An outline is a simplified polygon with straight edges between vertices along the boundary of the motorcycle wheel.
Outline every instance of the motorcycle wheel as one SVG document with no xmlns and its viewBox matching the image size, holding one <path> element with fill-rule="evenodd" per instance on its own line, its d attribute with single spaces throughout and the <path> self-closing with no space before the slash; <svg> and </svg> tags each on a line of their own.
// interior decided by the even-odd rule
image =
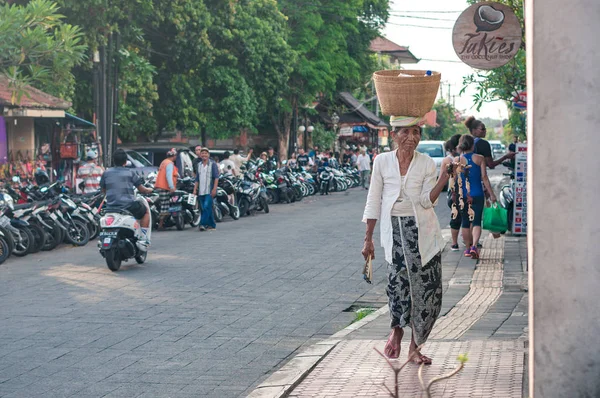
<svg viewBox="0 0 600 398">
<path fill-rule="evenodd" d="M 217 204 L 213 206 L 213 215 L 216 223 L 217 222 L 222 222 L 223 218 L 222 210 L 221 209 L 218 204 Z"/>
<path fill-rule="evenodd" d="M 140 252 L 136 257 L 135 255 L 135 260 L 138 264 L 142 264 L 146 261 L 147 257 L 147 252 Z"/>
<path fill-rule="evenodd" d="M 175 225 L 177 229 L 178 230 L 180 231 L 184 229 L 185 225 L 184 217 L 182 213 L 179 213 L 175 218 Z"/>
<path fill-rule="evenodd" d="M 31 233 L 34 238 L 34 244 L 31 249 L 31 253 L 36 253 L 43 249 L 46 239 L 46 234 L 43 228 L 36 224 L 30 223 L 28 227 Z"/>
<path fill-rule="evenodd" d="M 248 199 L 245 197 L 239 201 L 239 205 L 238 207 L 240 212 L 240 216 L 243 217 L 247 215 L 250 207 L 250 203 Z"/>
<path fill-rule="evenodd" d="M 194 228 L 198 227 L 200 223 L 200 219 L 201 219 L 200 213 L 198 210 L 194 210 L 192 214 L 192 219 L 190 223 L 190 225 Z"/>
<path fill-rule="evenodd" d="M 269 211 L 269 206 L 267 201 L 266 199 L 261 197 L 259 202 L 261 207 L 261 210 L 263 210 L 265 214 L 268 214 L 270 210 Z"/>
<path fill-rule="evenodd" d="M 86 223 L 88 228 L 89 234 L 89 240 L 93 240 L 94 239 L 99 235 L 100 231 L 100 227 L 98 223 L 90 221 L 89 221 Z"/>
<path fill-rule="evenodd" d="M 52 250 L 58 246 L 63 241 L 63 237 L 62 230 L 51 220 L 44 220 L 47 224 L 51 226 L 51 228 L 49 231 L 44 229 L 45 235 L 45 242 L 43 248 L 42 246 L 42 251 L 48 251 Z"/>
<path fill-rule="evenodd" d="M 89 242 L 90 236 L 88 226 L 83 222 L 77 219 L 73 219 L 67 229 L 65 240 L 70 243 L 76 246 L 85 246 Z"/>
<path fill-rule="evenodd" d="M 11 255 L 14 250 L 15 246 L 15 241 L 13 236 L 11 232 L 4 228 L 0 227 L 0 231 L 2 232 L 4 236 L 3 237 L 6 242 L 7 242 L 9 251 L 9 256 Z"/>
<path fill-rule="evenodd" d="M 25 256 L 31 252 L 35 244 L 35 239 L 33 235 L 30 230 L 26 227 L 16 227 L 20 236 L 20 241 L 17 241 L 12 253 L 16 256 L 21 257 Z"/>
<path fill-rule="evenodd" d="M 0 264 L 4 263 L 9 257 L 11 253 L 9 250 L 9 247 L 7 241 L 3 238 L 5 237 L 0 237 Z"/>
<path fill-rule="evenodd" d="M 314 186 L 315 185 L 309 184 L 308 185 L 308 191 L 309 196 L 313 196 L 316 192 L 316 190 Z"/>
<path fill-rule="evenodd" d="M 279 202 L 279 195 L 276 190 L 268 189 L 266 193 L 268 198 L 268 202 L 271 204 L 274 204 Z"/>
<path fill-rule="evenodd" d="M 294 193 L 296 201 L 300 202 L 303 198 L 304 197 L 302 192 L 300 188 L 299 189 L 298 187 L 294 189 Z"/>
<path fill-rule="evenodd" d="M 231 206 L 230 211 L 230 217 L 231 215 L 232 219 L 237 220 L 240 218 L 240 211 L 239 207 L 235 206 Z"/>
<path fill-rule="evenodd" d="M 113 247 L 105 253 L 105 257 L 106 263 L 108 267 L 111 271 L 115 272 L 119 270 L 121 265 L 121 259 L 120 254 L 117 248 Z"/>
</svg>

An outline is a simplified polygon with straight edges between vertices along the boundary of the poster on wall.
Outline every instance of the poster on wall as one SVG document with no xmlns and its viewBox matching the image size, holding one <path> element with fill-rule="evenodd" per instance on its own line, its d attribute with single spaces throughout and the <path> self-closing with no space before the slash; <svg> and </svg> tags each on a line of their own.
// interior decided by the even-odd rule
<svg viewBox="0 0 600 398">
<path fill-rule="evenodd" d="M 527 235 L 527 144 L 520 143 L 516 145 L 515 166 L 514 195 L 513 227 L 512 231 L 513 235 Z"/>
</svg>

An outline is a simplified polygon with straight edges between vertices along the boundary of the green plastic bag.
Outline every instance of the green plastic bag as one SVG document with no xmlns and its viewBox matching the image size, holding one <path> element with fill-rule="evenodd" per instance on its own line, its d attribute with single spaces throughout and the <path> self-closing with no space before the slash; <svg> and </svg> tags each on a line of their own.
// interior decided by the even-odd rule
<svg viewBox="0 0 600 398">
<path fill-rule="evenodd" d="M 490 231 L 496 233 L 505 233 L 508 227 L 507 210 L 500 207 L 495 203 L 490 207 L 484 208 L 483 217 L 483 222 L 482 229 Z"/>
</svg>

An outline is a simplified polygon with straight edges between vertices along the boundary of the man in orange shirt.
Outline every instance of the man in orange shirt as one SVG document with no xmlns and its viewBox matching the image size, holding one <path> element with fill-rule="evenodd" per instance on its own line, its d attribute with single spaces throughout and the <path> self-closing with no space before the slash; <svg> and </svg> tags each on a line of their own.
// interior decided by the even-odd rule
<svg viewBox="0 0 600 398">
<path fill-rule="evenodd" d="M 176 191 L 176 183 L 178 176 L 178 171 L 175 165 L 175 161 L 177 154 L 177 150 L 173 148 L 167 152 L 165 160 L 160 165 L 156 179 L 155 188 L 159 194 L 160 212 L 159 225 L 159 229 L 162 229 L 165 220 L 169 215 L 170 197 L 170 193 Z"/>
</svg>

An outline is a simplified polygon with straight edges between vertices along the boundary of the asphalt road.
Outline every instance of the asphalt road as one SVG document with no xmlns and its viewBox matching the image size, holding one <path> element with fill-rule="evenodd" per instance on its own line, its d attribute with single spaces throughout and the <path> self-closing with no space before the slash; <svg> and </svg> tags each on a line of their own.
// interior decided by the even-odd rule
<svg viewBox="0 0 600 398">
<path fill-rule="evenodd" d="M 153 234 L 153 246 L 146 265 L 127 264 L 117 273 L 109 272 L 93 242 L 84 248 L 62 247 L 54 251 L 9 259 L 0 269 L 0 397 L 221 397 L 244 396 L 302 347 L 323 339 L 348 325 L 354 317 L 353 312 L 343 312 L 354 304 L 376 306 L 385 304 L 383 256 L 379 250 L 373 285 L 365 284 L 361 275 L 363 262 L 359 256 L 365 229 L 360 220 L 367 193 L 361 189 L 353 189 L 345 193 L 309 198 L 298 204 L 272 206 L 271 213 L 220 223 L 216 232 L 200 232 L 190 229 L 180 232 L 173 230 Z M 443 228 L 447 227 L 450 215 L 443 199 L 437 209 Z"/>
</svg>

